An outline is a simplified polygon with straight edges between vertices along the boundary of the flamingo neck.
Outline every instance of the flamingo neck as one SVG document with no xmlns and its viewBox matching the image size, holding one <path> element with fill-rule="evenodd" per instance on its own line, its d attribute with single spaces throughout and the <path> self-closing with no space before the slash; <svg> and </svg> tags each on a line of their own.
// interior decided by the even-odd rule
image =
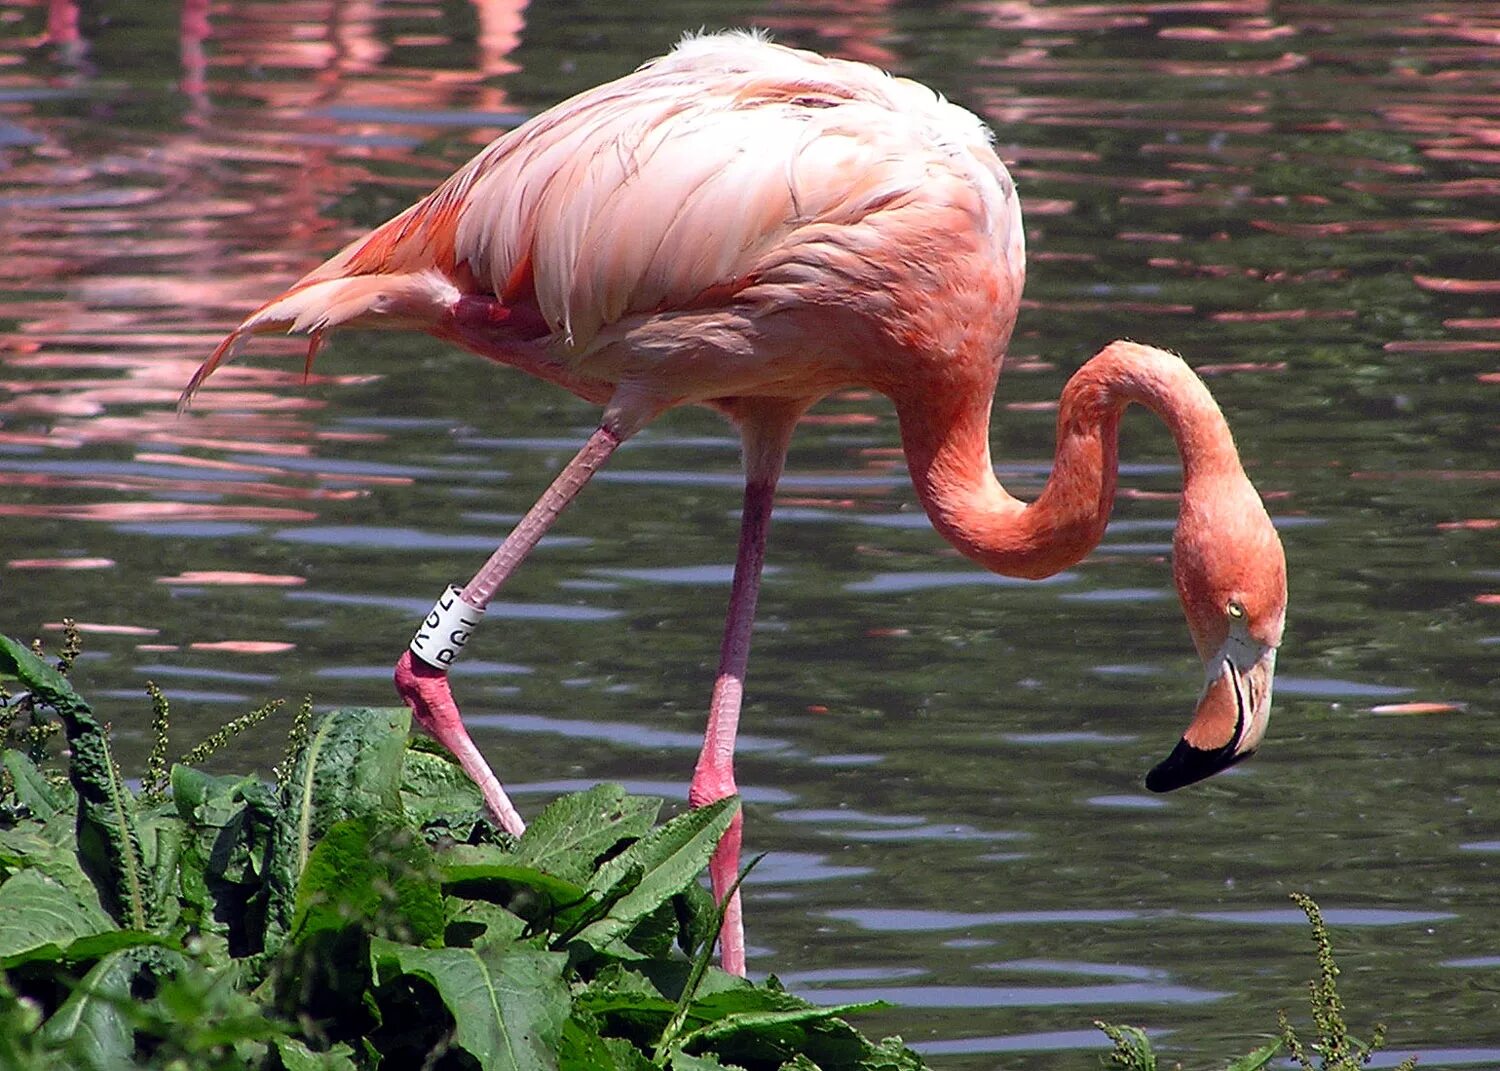
<svg viewBox="0 0 1500 1071">
<path fill-rule="evenodd" d="M 1184 469 L 1183 511 L 1190 509 L 1195 490 L 1217 475 L 1243 474 L 1224 416 L 1200 378 L 1178 357 L 1162 350 L 1116 341 L 1088 361 L 1066 384 L 1059 403 L 1056 450 L 1049 479 L 1039 497 L 1028 505 L 1010 494 L 995 476 L 990 456 L 989 429 L 992 385 L 951 398 L 936 390 L 897 404 L 903 442 L 913 482 L 929 518 L 945 539 L 970 558 L 999 574 L 1030 578 L 1047 577 L 1083 559 L 1102 539 L 1113 503 L 1117 478 L 1119 421 L 1125 407 L 1133 402 L 1146 406 L 1164 421 L 1174 438 Z"/>
</svg>

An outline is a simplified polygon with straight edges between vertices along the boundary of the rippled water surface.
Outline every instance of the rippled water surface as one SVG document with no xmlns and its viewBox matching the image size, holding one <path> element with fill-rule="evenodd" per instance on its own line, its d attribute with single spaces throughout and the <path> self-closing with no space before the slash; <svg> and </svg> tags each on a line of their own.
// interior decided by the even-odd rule
<svg viewBox="0 0 1500 1071">
<path fill-rule="evenodd" d="M 1500 1065 L 1500 778 L 1494 721 L 1500 646 L 1500 263 L 1500 3 L 1169 1 L 1146 3 L 411 3 L 329 0 L 47 4 L 10 0 L 0 18 L 0 629 L 51 636 L 64 615 L 87 623 L 79 682 L 113 723 L 127 768 L 144 759 L 147 679 L 166 687 L 185 739 L 271 697 L 312 694 L 320 705 L 391 703 L 388 667 L 444 582 L 466 577 L 590 431 L 596 412 L 568 395 L 418 336 L 334 337 L 304 384 L 299 344 L 270 339 L 218 375 L 185 417 L 172 411 L 185 378 L 231 324 L 351 237 L 402 209 L 501 130 L 668 47 L 685 28 L 749 25 L 922 79 L 986 117 L 1023 190 L 1031 255 L 1027 299 L 1001 385 L 993 447 L 1007 484 L 1034 493 L 1052 456 L 1052 402 L 1070 371 L 1107 340 L 1124 335 L 1181 351 L 1210 380 L 1287 544 L 1293 598 L 1270 737 L 1254 762 L 1166 798 L 1145 794 L 1140 779 L 1182 731 L 1199 679 L 1167 567 L 1178 473 L 1170 439 L 1147 415 L 1126 419 L 1120 501 L 1104 546 L 1083 564 L 1041 584 L 985 576 L 948 551 L 914 502 L 885 400 L 846 392 L 816 409 L 797 438 L 779 502 L 740 753 L 750 851 L 771 853 L 748 883 L 752 965 L 819 1001 L 890 1000 L 865 1026 L 903 1034 L 945 1068 L 1094 1066 L 1094 1017 L 1140 1023 L 1189 1066 L 1253 1046 L 1299 1001 L 1314 962 L 1288 890 L 1312 891 L 1335 929 L 1356 1027 L 1385 1018 L 1394 1052 L 1423 1051 L 1425 1066 Z M 610 778 L 681 800 L 696 752 L 732 560 L 740 484 L 736 438 L 712 413 L 675 412 L 626 447 L 505 592 L 454 684 L 481 744 L 531 813 L 555 793 Z M 269 731 L 225 761 L 271 763 L 281 747 Z"/>
</svg>

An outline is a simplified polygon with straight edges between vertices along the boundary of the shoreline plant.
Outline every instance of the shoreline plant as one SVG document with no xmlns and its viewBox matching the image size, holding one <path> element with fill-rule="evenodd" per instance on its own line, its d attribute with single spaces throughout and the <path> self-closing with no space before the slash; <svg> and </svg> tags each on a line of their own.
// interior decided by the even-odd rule
<svg viewBox="0 0 1500 1071">
<path fill-rule="evenodd" d="M 411 735 L 406 709 L 341 708 L 314 720 L 310 698 L 298 707 L 274 779 L 205 773 L 196 764 L 283 705 L 277 700 L 236 719 L 171 763 L 169 703 L 149 684 L 153 742 L 140 788 L 131 788 L 112 759 L 107 730 L 65 676 L 81 646 L 69 624 L 56 663 L 48 665 L 40 648 L 0 636 L 0 679 L 20 686 L 14 695 L 0 683 L 0 1071 L 656 1071 L 920 1071 L 926 1065 L 896 1037 L 873 1043 L 844 1020 L 877 1004 L 819 1007 L 785 991 L 773 976 L 761 984 L 730 976 L 709 964 L 722 915 L 698 879 L 739 805 L 735 797 L 658 822 L 662 801 L 606 784 L 553 801 L 517 839 L 487 822 L 479 792 L 455 764 Z M 1283 1055 L 1305 1071 L 1357 1071 L 1383 1043 L 1383 1027 L 1362 1044 L 1346 1028 L 1329 933 L 1312 899 L 1295 894 L 1311 925 L 1320 973 L 1309 984 L 1315 1038 L 1304 1042 L 1283 1012 L 1276 1040 L 1226 1065 L 1229 1071 L 1258 1071 Z M 1145 1030 L 1096 1022 L 1115 1046 L 1104 1061 L 1128 1071 L 1156 1071 L 1157 1059 Z M 67 762 L 59 769 L 57 736 L 66 737 Z"/>
</svg>

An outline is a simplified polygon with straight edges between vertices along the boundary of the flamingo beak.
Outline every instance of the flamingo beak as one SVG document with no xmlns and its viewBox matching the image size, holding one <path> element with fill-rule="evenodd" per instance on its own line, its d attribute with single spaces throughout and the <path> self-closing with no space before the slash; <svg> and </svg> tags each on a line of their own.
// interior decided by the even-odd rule
<svg viewBox="0 0 1500 1071">
<path fill-rule="evenodd" d="M 1252 755 L 1265 734 L 1269 718 L 1276 648 L 1253 643 L 1248 637 L 1231 636 L 1207 665 L 1205 684 L 1191 724 L 1170 755 L 1148 773 L 1145 784 L 1151 792 L 1166 792 L 1200 781 Z"/>
</svg>

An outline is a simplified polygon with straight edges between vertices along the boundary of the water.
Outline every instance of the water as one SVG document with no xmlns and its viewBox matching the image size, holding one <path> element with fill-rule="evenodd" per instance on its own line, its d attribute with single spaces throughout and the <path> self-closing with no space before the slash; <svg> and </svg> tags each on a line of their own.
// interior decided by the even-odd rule
<svg viewBox="0 0 1500 1071">
<path fill-rule="evenodd" d="M 1071 369 L 1108 339 L 1124 335 L 1179 350 L 1208 376 L 1287 543 L 1293 597 L 1271 732 L 1260 756 L 1209 783 L 1158 799 L 1140 781 L 1182 729 L 1199 679 L 1166 569 L 1177 472 L 1169 438 L 1147 415 L 1126 419 L 1121 500 L 1104 547 L 1049 583 L 1004 582 L 971 569 L 930 532 L 906 480 L 889 405 L 853 391 L 820 405 L 796 440 L 774 532 L 740 755 L 751 851 L 772 853 L 749 883 L 750 961 L 818 1001 L 889 999 L 867 1029 L 902 1033 L 945 1069 L 1080 1067 L 1102 1043 L 1094 1017 L 1146 1025 L 1171 1056 L 1195 1067 L 1261 1042 L 1315 968 L 1287 891 L 1310 890 L 1333 923 L 1356 1029 L 1383 1017 L 1395 1052 L 1423 1051 L 1425 1066 L 1500 1065 L 1500 919 L 1490 887 L 1500 853 L 1494 732 L 1500 592 L 1496 547 L 1500 77 L 1493 62 L 1500 5 L 1487 3 L 841 4 L 255 3 L 51 8 L 15 1 L 0 16 L 0 628 L 27 637 L 70 615 L 89 625 L 77 680 L 112 722 L 127 769 L 144 761 L 148 678 L 168 689 L 184 750 L 222 720 L 277 695 L 348 705 L 389 703 L 388 666 L 442 584 L 466 576 L 593 427 L 594 410 L 564 394 L 421 338 L 353 334 L 332 341 L 304 385 L 298 343 L 261 341 L 179 420 L 171 408 L 181 384 L 230 324 L 330 251 L 416 198 L 500 130 L 669 46 L 685 27 L 762 24 L 786 41 L 874 61 L 929 82 L 990 120 L 1027 204 L 1031 272 L 992 435 L 1003 478 L 1021 494 L 1037 488 L 1052 452 L 1051 402 Z M 608 778 L 681 800 L 695 754 L 733 552 L 739 488 L 736 440 L 711 413 L 677 412 L 625 449 L 506 591 L 455 686 L 481 744 L 532 813 L 554 794 Z M 275 762 L 272 731 L 240 745 L 226 763 Z"/>
</svg>

